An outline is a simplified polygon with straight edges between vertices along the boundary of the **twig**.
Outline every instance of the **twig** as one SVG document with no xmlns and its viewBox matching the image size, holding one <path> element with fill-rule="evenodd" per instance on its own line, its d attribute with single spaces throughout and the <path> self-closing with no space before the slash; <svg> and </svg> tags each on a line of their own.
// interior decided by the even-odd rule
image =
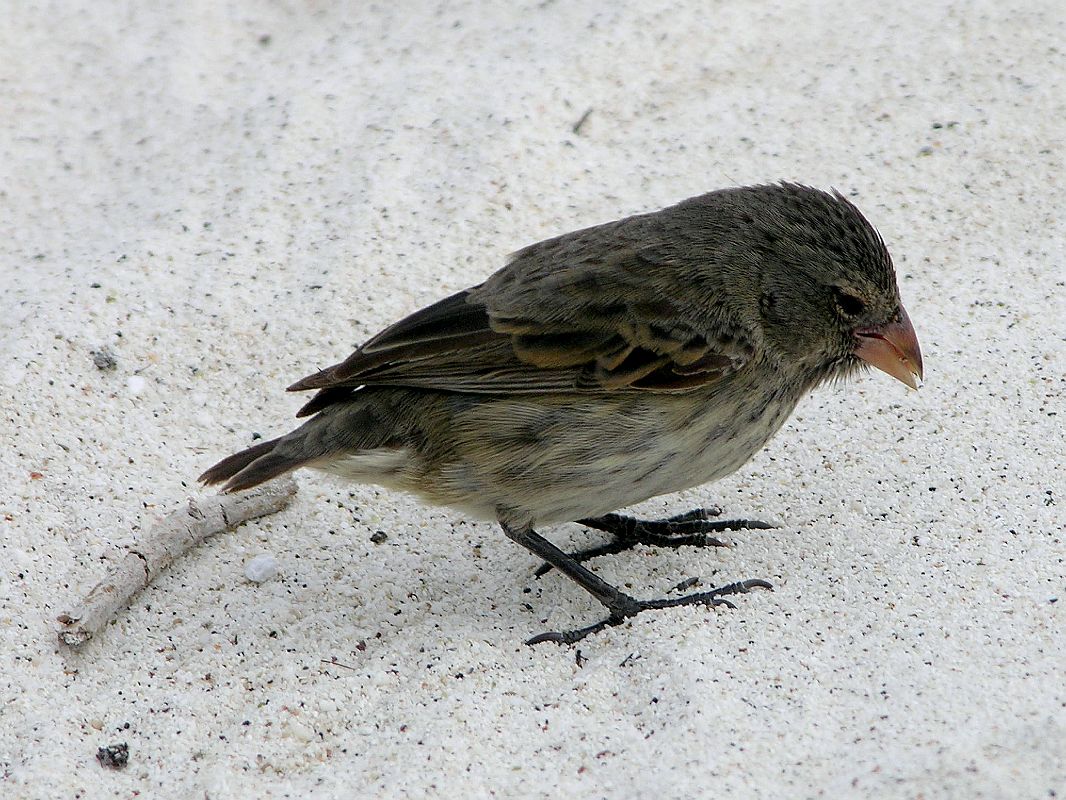
<svg viewBox="0 0 1066 800">
<path fill-rule="evenodd" d="M 572 124 L 572 134 L 579 135 L 582 128 L 594 110 L 590 107 L 583 113 L 576 123 Z"/>
<path fill-rule="evenodd" d="M 123 559 L 109 571 L 72 612 L 62 614 L 57 618 L 61 626 L 57 636 L 61 643 L 74 647 L 82 645 L 102 629 L 121 607 L 126 605 L 134 595 L 148 585 L 179 556 L 212 535 L 233 528 L 246 521 L 278 512 L 290 503 L 297 491 L 296 483 L 289 477 L 238 495 L 190 499 L 187 505 L 172 512 L 151 528 L 144 540 L 131 549 Z"/>
<path fill-rule="evenodd" d="M 335 657 L 330 660 L 320 659 L 321 663 L 336 666 L 342 667 L 353 671 L 357 669 L 356 667 L 345 664 L 336 660 Z"/>
</svg>

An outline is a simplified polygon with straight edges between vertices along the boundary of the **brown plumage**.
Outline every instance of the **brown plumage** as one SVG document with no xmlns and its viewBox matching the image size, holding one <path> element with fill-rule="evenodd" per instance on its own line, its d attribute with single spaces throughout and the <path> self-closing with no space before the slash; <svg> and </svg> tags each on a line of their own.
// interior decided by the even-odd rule
<svg viewBox="0 0 1066 800">
<path fill-rule="evenodd" d="M 570 576 L 609 607 L 610 615 L 602 624 L 549 638 L 567 642 L 663 602 L 633 600 L 607 584 L 533 532 L 534 527 L 579 519 L 602 529 L 616 508 L 719 478 L 738 468 L 775 433 L 804 393 L 822 381 L 849 374 L 867 362 L 912 385 L 922 369 L 917 341 L 901 304 L 887 248 L 859 211 L 842 196 L 791 184 L 715 191 L 654 212 L 564 235 L 523 249 L 487 281 L 416 312 L 373 337 L 344 361 L 298 381 L 289 390 L 319 390 L 297 415 L 310 419 L 291 433 L 227 458 L 200 477 L 229 491 L 244 489 L 303 465 L 402 490 L 500 522 L 507 534 Z M 724 524 L 695 518 L 670 523 L 660 531 L 681 533 L 686 542 L 630 531 L 632 520 L 606 528 L 628 542 L 693 544 Z M 712 592 L 679 601 L 715 603 L 720 594 Z"/>
</svg>

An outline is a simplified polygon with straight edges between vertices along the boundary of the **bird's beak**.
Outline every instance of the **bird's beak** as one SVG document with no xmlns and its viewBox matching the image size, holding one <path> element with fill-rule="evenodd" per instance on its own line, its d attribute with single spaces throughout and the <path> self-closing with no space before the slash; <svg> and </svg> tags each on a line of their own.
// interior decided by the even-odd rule
<svg viewBox="0 0 1066 800">
<path fill-rule="evenodd" d="M 923 377 L 923 363 L 918 341 L 913 327 L 906 312 L 901 306 L 898 320 L 881 326 L 857 330 L 855 334 L 857 344 L 854 355 L 902 382 L 911 388 L 916 390 Z"/>
</svg>

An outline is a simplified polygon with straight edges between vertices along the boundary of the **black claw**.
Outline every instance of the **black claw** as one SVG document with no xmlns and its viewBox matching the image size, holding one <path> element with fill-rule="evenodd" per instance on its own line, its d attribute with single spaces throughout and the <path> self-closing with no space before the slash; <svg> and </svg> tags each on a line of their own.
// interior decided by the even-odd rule
<svg viewBox="0 0 1066 800">
<path fill-rule="evenodd" d="M 547 632 L 531 638 L 526 643 L 533 645 L 548 641 L 563 644 L 572 644 L 607 627 L 621 624 L 627 619 L 647 610 L 693 605 L 724 605 L 730 608 L 735 606 L 723 596 L 747 592 L 754 588 L 773 588 L 768 582 L 760 579 L 741 581 L 709 591 L 680 597 L 654 600 L 638 600 L 626 594 L 602 579 L 538 534 L 531 526 L 513 526 L 501 520 L 501 526 L 508 537 L 542 560 L 550 564 L 587 591 L 610 612 L 607 618 L 591 625 L 570 631 Z M 639 524 L 635 520 L 609 515 L 629 526 Z"/>
<path fill-rule="evenodd" d="M 599 632 L 609 627 L 617 626 L 625 621 L 626 617 L 613 615 L 601 621 L 585 627 L 568 631 L 553 631 L 540 634 L 529 639 L 525 643 L 531 646 L 545 642 L 551 642 L 563 645 L 572 645 L 588 636 Z"/>
<path fill-rule="evenodd" d="M 698 508 L 667 518 L 666 522 L 676 523 L 694 521 L 704 521 L 719 517 L 723 512 L 721 508 L 715 506 L 707 508 Z"/>
<path fill-rule="evenodd" d="M 691 588 L 699 583 L 700 579 L 698 575 L 684 580 L 672 587 L 669 591 L 674 592 L 680 592 Z"/>
<path fill-rule="evenodd" d="M 756 588 L 773 589 L 772 584 L 762 579 L 750 579 L 733 583 L 710 591 L 688 595 L 680 598 L 667 598 L 655 600 L 639 600 L 619 593 L 618 602 L 618 609 L 605 619 L 585 627 L 569 631 L 558 631 L 546 632 L 533 637 L 526 641 L 526 645 L 534 645 L 546 642 L 553 642 L 559 644 L 573 644 L 592 634 L 597 633 L 608 627 L 619 625 L 627 619 L 647 610 L 669 608 L 692 605 L 723 606 L 732 610 L 737 606 L 724 595 L 742 594 Z"/>
<path fill-rule="evenodd" d="M 699 508 L 662 520 L 647 521 L 616 514 L 608 514 L 602 517 L 577 520 L 578 524 L 612 534 L 613 541 L 594 547 L 568 554 L 570 558 L 579 563 L 602 556 L 620 553 L 639 544 L 650 546 L 674 548 L 687 547 L 726 547 L 726 543 L 707 534 L 748 529 L 771 529 L 776 526 L 757 520 L 713 520 L 723 512 L 717 508 Z M 536 578 L 542 577 L 553 569 L 550 564 L 544 563 L 534 573 Z"/>
<path fill-rule="evenodd" d="M 563 643 L 563 634 L 559 632 L 546 632 L 530 638 L 523 642 L 530 647 L 541 643 L 548 642 Z"/>
<path fill-rule="evenodd" d="M 557 644 L 566 645 L 574 644 L 589 635 L 598 632 L 608 625 L 599 623 L 585 628 L 569 631 L 558 631 L 546 632 L 528 639 L 525 644 L 532 646 L 546 642 L 552 642 Z"/>
</svg>

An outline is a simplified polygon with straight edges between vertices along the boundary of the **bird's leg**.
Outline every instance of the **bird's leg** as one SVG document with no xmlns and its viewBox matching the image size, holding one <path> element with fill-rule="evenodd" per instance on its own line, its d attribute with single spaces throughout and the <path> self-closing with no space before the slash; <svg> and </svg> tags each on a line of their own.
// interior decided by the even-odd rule
<svg viewBox="0 0 1066 800">
<path fill-rule="evenodd" d="M 638 600 L 607 583 L 527 526 L 519 528 L 500 522 L 508 537 L 572 579 L 605 606 L 609 612 L 607 618 L 591 625 L 569 631 L 543 633 L 528 640 L 530 645 L 548 641 L 571 644 L 611 626 L 615 626 L 643 611 L 689 605 L 735 606 L 724 596 L 746 592 L 754 588 L 773 588 L 767 581 L 755 579 L 737 582 L 717 589 L 676 598 L 652 600 Z"/>
<path fill-rule="evenodd" d="M 775 526 L 756 520 L 714 520 L 721 513 L 718 508 L 706 509 L 697 509 L 662 520 L 642 520 L 618 514 L 607 514 L 601 517 L 580 519 L 576 523 L 611 534 L 615 538 L 606 544 L 569 554 L 576 561 L 581 562 L 604 555 L 619 553 L 640 544 L 651 546 L 675 548 L 684 546 L 699 547 L 727 545 L 709 534 L 742 529 L 769 529 Z M 545 563 L 534 573 L 538 578 L 550 571 L 552 565 Z"/>
</svg>

